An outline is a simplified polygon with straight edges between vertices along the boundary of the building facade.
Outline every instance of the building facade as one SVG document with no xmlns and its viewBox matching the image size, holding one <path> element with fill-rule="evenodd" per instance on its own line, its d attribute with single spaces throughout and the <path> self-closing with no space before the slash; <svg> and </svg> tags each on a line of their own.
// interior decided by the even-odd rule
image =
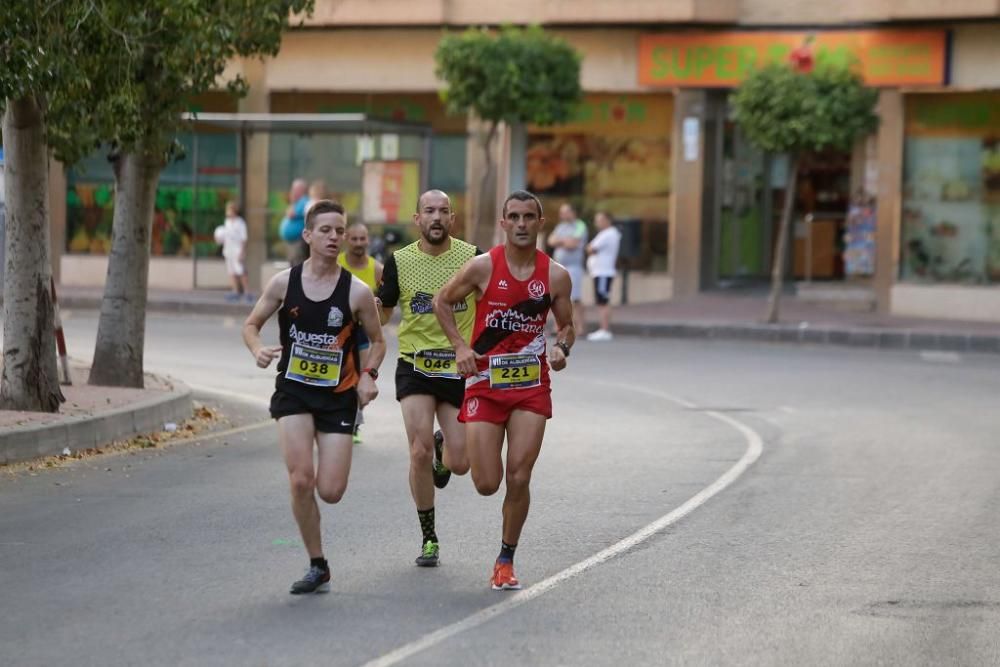
<svg viewBox="0 0 1000 667">
<path fill-rule="evenodd" d="M 559 202 L 571 201 L 588 221 L 596 210 L 608 210 L 623 228 L 622 266 L 627 267 L 629 301 L 681 298 L 706 290 L 766 281 L 772 257 L 777 217 L 786 196 L 795 197 L 798 219 L 789 259 L 789 279 L 809 286 L 865 292 L 879 310 L 902 314 L 1000 321 L 1000 0 L 844 0 L 835 6 L 780 0 L 516 0 L 492 4 L 477 0 L 317 0 L 315 13 L 285 35 L 280 53 L 273 59 L 232 63 L 251 83 L 251 96 L 237 102 L 216 94 L 198 102 L 202 110 L 259 113 L 363 112 L 375 117 L 426 124 L 433 129 L 425 182 L 453 193 L 460 215 L 468 210 L 482 166 L 473 123 L 446 114 L 439 98 L 433 55 L 443 31 L 481 25 L 540 23 L 581 52 L 584 100 L 572 122 L 556 127 L 528 127 L 524 151 L 512 150 L 509 133 L 501 137 L 502 174 L 500 190 L 519 180 L 541 196 L 552 218 Z M 221 270 L 209 261 L 190 279 L 192 247 L 211 255 L 210 231 L 226 197 L 242 201 L 251 230 L 249 265 L 258 282 L 281 257 L 275 229 L 291 178 L 319 179 L 356 214 L 362 209 L 359 164 L 368 159 L 416 159 L 421 149 L 402 138 L 258 133 L 241 145 L 230 133 L 200 134 L 198 176 L 183 161 L 167 170 L 158 203 L 151 285 L 185 286 L 223 284 Z M 869 84 L 879 89 L 879 129 L 849 152 L 810 156 L 795 193 L 784 192 L 785 157 L 754 152 L 732 121 L 726 97 L 755 63 L 784 57 L 810 34 L 819 60 L 856 60 Z M 55 250 L 65 284 L 103 281 L 109 180 L 98 162 L 67 171 L 53 201 Z M 189 193 L 192 177 L 200 182 L 196 198 Z"/>
</svg>

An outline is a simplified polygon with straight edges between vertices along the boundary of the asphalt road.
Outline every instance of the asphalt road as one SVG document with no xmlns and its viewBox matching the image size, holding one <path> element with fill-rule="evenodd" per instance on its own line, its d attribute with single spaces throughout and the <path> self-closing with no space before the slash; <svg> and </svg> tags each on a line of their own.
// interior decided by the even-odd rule
<svg viewBox="0 0 1000 667">
<path fill-rule="evenodd" d="M 605 344 L 580 342 L 566 372 L 554 375 L 555 412 L 533 480 L 532 509 L 516 558 L 525 592 L 495 593 L 486 584 L 499 545 L 500 497 L 479 498 L 468 478 L 454 478 L 436 501 L 443 565 L 434 571 L 413 567 L 421 536 L 407 488 L 406 446 L 387 361 L 379 400 L 366 411 L 365 443 L 356 449 L 349 490 L 340 505 L 323 508 L 324 536 L 334 576 L 331 594 L 292 598 L 286 590 L 307 564 L 288 505 L 286 481 L 272 425 L 152 452 L 96 459 L 65 468 L 0 481 L 0 663 L 4 665 L 756 665 L 1000 665 L 1000 359 L 984 357 L 746 344 L 624 339 Z M 176 376 L 221 401 L 223 410 L 242 425 L 263 421 L 273 375 L 255 368 L 232 319 L 151 315 L 147 327 L 147 369 Z M 97 316 L 74 311 L 66 320 L 71 355 L 90 357 Z"/>
</svg>

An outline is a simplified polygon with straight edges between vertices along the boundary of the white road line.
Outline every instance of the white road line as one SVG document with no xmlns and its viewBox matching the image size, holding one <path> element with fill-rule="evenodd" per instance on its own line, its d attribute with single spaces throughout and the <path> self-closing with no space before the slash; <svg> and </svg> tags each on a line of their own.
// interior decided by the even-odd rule
<svg viewBox="0 0 1000 667">
<path fill-rule="evenodd" d="M 570 579 L 602 563 L 625 553 L 686 516 L 733 483 L 759 458 L 763 450 L 763 438 L 750 427 L 727 415 L 714 411 L 700 413 L 729 425 L 740 433 L 747 442 L 747 448 L 742 457 L 720 477 L 675 509 L 622 540 L 590 557 L 571 566 L 540 582 L 507 597 L 504 601 L 481 610 L 459 621 L 441 628 L 365 663 L 362 667 L 388 667 L 442 642 L 451 637 L 479 626 L 540 596 Z M 588 384 L 597 384 L 624 391 L 636 392 L 663 399 L 688 409 L 698 408 L 694 403 L 656 391 L 625 384 L 589 380 Z"/>
</svg>

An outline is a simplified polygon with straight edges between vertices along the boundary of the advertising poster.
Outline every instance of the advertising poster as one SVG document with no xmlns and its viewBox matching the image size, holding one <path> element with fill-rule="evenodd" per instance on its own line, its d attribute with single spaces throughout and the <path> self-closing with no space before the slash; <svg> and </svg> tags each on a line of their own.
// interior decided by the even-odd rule
<svg viewBox="0 0 1000 667">
<path fill-rule="evenodd" d="M 369 161 L 364 163 L 362 178 L 362 217 L 366 223 L 385 224 L 401 223 L 410 221 L 417 205 L 420 183 L 420 164 L 416 161 L 394 160 L 396 161 Z"/>
</svg>

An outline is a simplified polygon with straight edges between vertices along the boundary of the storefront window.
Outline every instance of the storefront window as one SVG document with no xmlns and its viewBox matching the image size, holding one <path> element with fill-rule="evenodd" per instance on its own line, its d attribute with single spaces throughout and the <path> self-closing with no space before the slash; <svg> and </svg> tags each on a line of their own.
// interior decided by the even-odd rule
<svg viewBox="0 0 1000 667">
<path fill-rule="evenodd" d="M 903 185 L 902 244 L 901 278 L 914 281 L 983 284 L 1000 282 L 1000 92 L 911 95 L 906 102 L 906 128 Z"/>
<path fill-rule="evenodd" d="M 340 200 L 354 219 L 360 219 L 361 201 L 362 162 L 366 160 L 424 160 L 423 137 L 416 135 L 352 135 L 274 133 L 270 140 L 268 227 L 268 254 L 271 259 L 284 259 L 287 248 L 279 237 L 278 229 L 287 205 L 288 188 L 294 178 L 303 178 L 310 182 L 323 181 L 327 196 Z M 397 93 L 362 94 L 350 93 L 276 93 L 271 96 L 271 110 L 275 113 L 363 113 L 372 118 L 429 125 L 433 132 L 430 145 L 429 186 L 449 192 L 456 212 L 457 224 L 454 233 L 462 237 L 465 199 L 466 139 L 466 120 L 464 116 L 448 116 L 436 93 L 417 94 Z M 408 223 L 393 225 L 369 225 L 372 238 L 387 237 L 391 242 L 385 251 L 415 239 L 413 225 Z"/>
<path fill-rule="evenodd" d="M 541 197 L 551 223 L 556 221 L 556 212 L 563 201 L 572 202 L 579 213 L 589 224 L 598 210 L 608 211 L 620 225 L 624 234 L 621 255 L 622 263 L 633 269 L 663 271 L 667 268 L 668 213 L 670 188 L 670 139 L 673 115 L 672 97 L 668 95 L 587 95 L 571 123 L 550 128 L 529 127 L 526 173 L 527 187 Z"/>
<path fill-rule="evenodd" d="M 198 256 L 211 256 L 219 249 L 212 236 L 213 228 L 223 220 L 225 203 L 229 200 L 238 198 L 238 182 L 237 137 L 229 133 L 198 133 L 198 171 L 196 188 L 194 170 L 194 134 L 187 133 L 177 137 L 185 149 L 185 157 L 169 165 L 161 172 L 156 196 L 151 238 L 151 256 L 190 256 L 193 244 L 197 244 Z M 107 159 L 107 148 L 97 151 L 67 172 L 67 252 L 77 254 L 106 254 L 110 253 L 114 198 L 114 178 L 111 165 Z"/>
</svg>

